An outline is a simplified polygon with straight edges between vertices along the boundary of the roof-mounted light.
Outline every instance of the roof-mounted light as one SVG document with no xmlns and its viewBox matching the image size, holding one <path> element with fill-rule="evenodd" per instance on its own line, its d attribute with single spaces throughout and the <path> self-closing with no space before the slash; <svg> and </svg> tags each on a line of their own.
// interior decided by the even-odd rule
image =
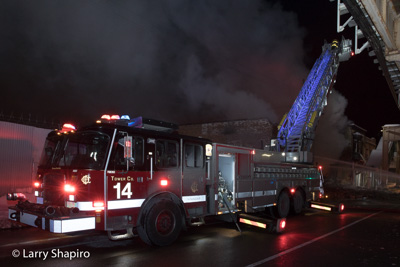
<svg viewBox="0 0 400 267">
<path fill-rule="evenodd" d="M 74 132 L 76 129 L 77 128 L 73 125 L 69 123 L 66 123 L 65 125 L 64 123 L 62 128 L 59 132 L 63 133 Z"/>
<path fill-rule="evenodd" d="M 122 115 L 120 119 L 123 120 L 130 120 L 130 116 L 128 115 Z"/>
<path fill-rule="evenodd" d="M 101 120 L 109 121 L 120 120 L 120 116 L 118 115 L 111 115 L 105 114 L 101 116 Z"/>
<path fill-rule="evenodd" d="M 105 114 L 101 116 L 101 119 L 108 120 L 112 119 L 111 118 L 111 116 L 107 114 Z"/>
</svg>

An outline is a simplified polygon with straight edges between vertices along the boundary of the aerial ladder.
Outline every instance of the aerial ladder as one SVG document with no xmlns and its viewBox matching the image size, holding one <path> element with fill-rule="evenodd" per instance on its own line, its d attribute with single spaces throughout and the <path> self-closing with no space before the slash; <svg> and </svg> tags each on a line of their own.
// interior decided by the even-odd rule
<svg viewBox="0 0 400 267">
<path fill-rule="evenodd" d="M 319 119 L 322 114 L 323 109 L 327 104 L 327 97 L 335 81 L 339 65 L 339 62 L 345 61 L 349 59 L 352 53 L 351 47 L 352 41 L 343 38 L 341 42 L 335 40 L 330 44 L 325 42 L 322 48 L 322 53 L 315 63 L 297 98 L 291 108 L 289 112 L 285 114 L 278 127 L 278 134 L 275 143 L 274 150 L 284 152 L 286 162 L 311 163 L 313 159 L 310 151 L 314 140 L 316 127 Z"/>
</svg>

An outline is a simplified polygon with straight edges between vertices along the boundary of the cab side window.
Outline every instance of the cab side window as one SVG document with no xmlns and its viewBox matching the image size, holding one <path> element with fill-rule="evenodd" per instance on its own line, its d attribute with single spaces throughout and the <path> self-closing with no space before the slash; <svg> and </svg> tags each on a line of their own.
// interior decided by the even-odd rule
<svg viewBox="0 0 400 267">
<path fill-rule="evenodd" d="M 124 138 L 120 137 L 116 143 L 115 141 L 114 148 L 114 157 L 110 161 L 110 169 L 121 170 L 126 170 L 128 164 L 129 164 L 129 170 L 133 170 L 143 165 L 144 145 L 143 138 L 139 137 L 133 137 L 132 143 L 133 145 L 132 155 L 132 159 L 130 159 L 129 163 L 127 161 L 124 157 Z"/>
<path fill-rule="evenodd" d="M 159 168 L 173 168 L 178 166 L 179 158 L 178 147 L 178 143 L 174 141 L 161 140 L 157 140 L 156 143 L 156 166 Z"/>
<path fill-rule="evenodd" d="M 204 161 L 203 151 L 203 147 L 199 145 L 195 144 L 185 144 L 185 155 L 185 166 L 188 167 L 196 167 L 200 168 L 203 167 Z"/>
</svg>

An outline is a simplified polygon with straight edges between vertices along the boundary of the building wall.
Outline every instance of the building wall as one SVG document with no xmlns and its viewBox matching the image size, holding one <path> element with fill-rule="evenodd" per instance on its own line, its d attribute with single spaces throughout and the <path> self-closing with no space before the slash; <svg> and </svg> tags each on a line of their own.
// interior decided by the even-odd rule
<svg viewBox="0 0 400 267">
<path fill-rule="evenodd" d="M 397 173 L 400 173 L 400 155 L 399 157 L 400 149 L 400 124 L 389 124 L 383 126 L 383 133 L 382 162 L 382 170 L 393 170 Z"/>
<path fill-rule="evenodd" d="M 8 122 L 0 121 L 0 196 L 18 189 L 31 187 L 33 179 L 35 176 L 40 158 L 45 139 L 50 130 Z"/>
<path fill-rule="evenodd" d="M 258 119 L 254 120 L 241 120 L 221 122 L 206 123 L 200 124 L 183 125 L 179 126 L 179 133 L 186 135 L 200 137 L 209 139 L 213 142 L 260 149 L 265 147 L 265 145 L 269 145 L 275 127 L 266 119 Z"/>
<path fill-rule="evenodd" d="M 360 163 L 358 164 L 364 165 L 367 163 L 373 150 L 376 149 L 376 139 L 374 138 L 367 137 L 367 131 L 357 125 L 353 124 L 349 124 L 347 130 L 346 137 L 349 141 L 349 147 L 346 149 L 347 153 L 343 153 L 341 159 L 346 161 Z"/>
</svg>

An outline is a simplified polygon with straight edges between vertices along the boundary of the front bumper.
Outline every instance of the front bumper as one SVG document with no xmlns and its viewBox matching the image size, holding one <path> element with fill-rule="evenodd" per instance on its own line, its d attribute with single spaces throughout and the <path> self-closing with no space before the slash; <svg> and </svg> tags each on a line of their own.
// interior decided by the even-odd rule
<svg viewBox="0 0 400 267">
<path fill-rule="evenodd" d="M 9 207 L 9 213 L 8 218 L 19 223 L 35 227 L 55 233 L 67 233 L 87 230 L 91 230 L 95 229 L 95 216 L 85 215 L 64 216 L 56 217 L 52 217 L 37 213 L 32 211 L 22 210 L 17 207 Z"/>
</svg>

